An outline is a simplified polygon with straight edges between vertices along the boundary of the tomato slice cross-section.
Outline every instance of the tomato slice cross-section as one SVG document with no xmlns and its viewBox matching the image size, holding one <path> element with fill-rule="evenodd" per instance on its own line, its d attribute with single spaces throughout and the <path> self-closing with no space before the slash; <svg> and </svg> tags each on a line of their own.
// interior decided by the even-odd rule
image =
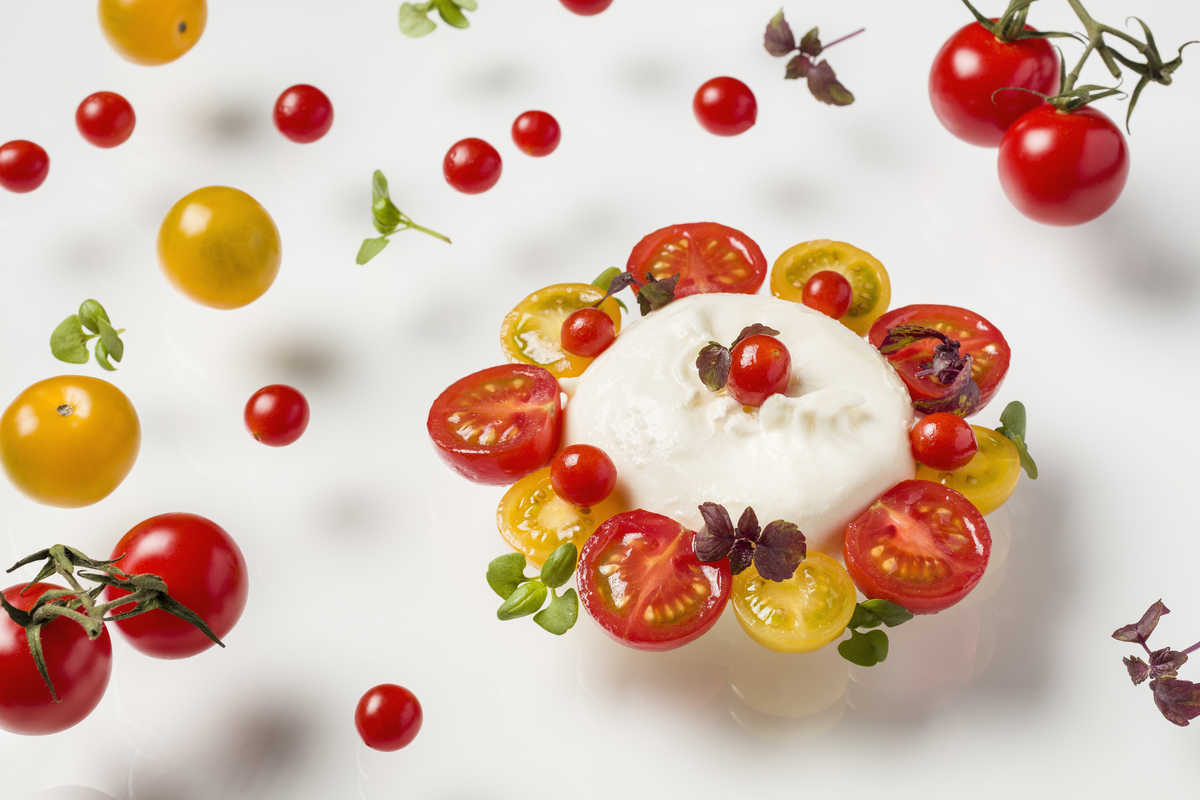
<svg viewBox="0 0 1200 800">
<path fill-rule="evenodd" d="M 647 273 L 660 280 L 679 275 L 675 293 L 678 298 L 700 293 L 738 293 L 753 294 L 760 288 L 767 274 L 767 261 L 758 245 L 748 236 L 739 230 L 712 222 L 671 225 L 648 234 L 634 247 L 627 264 L 627 269 L 639 283 L 644 281 Z"/>
</svg>

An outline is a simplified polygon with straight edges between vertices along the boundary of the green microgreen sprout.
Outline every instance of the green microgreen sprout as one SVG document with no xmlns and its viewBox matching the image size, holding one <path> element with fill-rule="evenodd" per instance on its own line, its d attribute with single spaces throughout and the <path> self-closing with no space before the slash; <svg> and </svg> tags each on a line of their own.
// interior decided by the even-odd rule
<svg viewBox="0 0 1200 800">
<path fill-rule="evenodd" d="M 575 572 L 578 560 L 578 550 L 574 543 L 566 542 L 555 549 L 545 561 L 538 576 L 532 577 L 525 575 L 526 559 L 522 553 L 513 552 L 497 557 L 489 563 L 486 574 L 488 585 L 504 600 L 497 610 L 497 618 L 505 621 L 533 615 L 533 622 L 554 635 L 561 635 L 574 626 L 578 618 L 579 596 L 574 588 L 568 588 L 559 595 L 558 589 L 568 582 Z"/>
<path fill-rule="evenodd" d="M 120 362 L 124 354 L 124 343 L 120 336 L 126 330 L 114 328 L 104 307 L 95 299 L 87 299 L 80 306 L 78 312 L 67 317 L 53 331 L 50 337 L 50 349 L 55 358 L 66 363 L 84 364 L 89 361 L 88 344 L 94 339 L 94 357 L 98 365 L 106 371 L 115 371 L 112 361 Z"/>
<path fill-rule="evenodd" d="M 401 32 L 411 38 L 423 37 L 434 31 L 438 25 L 429 16 L 430 12 L 436 10 L 443 21 L 450 26 L 461 29 L 469 28 L 470 23 L 463 11 L 476 11 L 478 7 L 476 0 L 428 0 L 424 2 L 404 2 L 399 9 L 398 19 Z"/>
<path fill-rule="evenodd" d="M 450 238 L 436 231 L 418 224 L 398 209 L 391 199 L 387 179 L 380 170 L 375 170 L 372 177 L 372 205 L 373 225 L 382 236 L 364 239 L 356 256 L 356 263 L 361 266 L 366 264 L 383 250 L 389 243 L 391 235 L 409 229 L 420 231 L 450 244 Z"/>
<path fill-rule="evenodd" d="M 879 626 L 895 627 L 914 618 L 913 613 L 893 602 L 882 599 L 871 599 L 857 604 L 847 627 L 851 637 L 840 642 L 837 648 L 840 655 L 848 661 L 862 667 L 871 667 L 886 660 L 889 650 L 889 637 Z"/>
<path fill-rule="evenodd" d="M 1012 401 L 1005 408 L 1000 416 L 1001 424 L 996 431 L 1010 440 L 1015 446 L 1018 452 L 1021 466 L 1030 479 L 1036 480 L 1038 476 L 1038 469 L 1036 463 L 1030 453 L 1025 439 L 1026 433 L 1026 410 L 1022 402 Z"/>
</svg>

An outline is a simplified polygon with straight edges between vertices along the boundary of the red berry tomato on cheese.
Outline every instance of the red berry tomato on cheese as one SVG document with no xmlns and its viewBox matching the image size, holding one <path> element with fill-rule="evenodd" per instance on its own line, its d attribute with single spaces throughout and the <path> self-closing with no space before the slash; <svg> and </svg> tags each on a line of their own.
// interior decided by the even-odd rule
<svg viewBox="0 0 1200 800">
<path fill-rule="evenodd" d="M 333 109 L 331 101 L 326 94 L 316 87 L 305 84 L 297 84 L 285 90 L 277 99 L 273 114 L 276 127 L 286 138 L 298 143 L 309 143 L 319 140 L 330 130 L 333 122 Z"/>
<path fill-rule="evenodd" d="M 277 384 L 261 388 L 250 397 L 244 409 L 244 418 L 247 428 L 257 441 L 273 447 L 290 445 L 300 438 L 308 426 L 310 414 L 308 402 L 299 391 L 289 386 Z"/>
<path fill-rule="evenodd" d="M 118 560 L 116 566 L 128 573 L 150 573 L 163 578 L 172 597 L 200 617 L 218 638 L 223 638 L 231 631 L 243 612 L 248 594 L 247 566 L 240 548 L 225 530 L 205 517 L 186 513 L 167 513 L 145 520 L 130 530 L 115 546 L 111 557 Z M 207 649 L 215 643 L 191 623 L 160 609 L 114 622 L 134 647 L 146 655 L 169 659 L 189 657 Z M 111 586 L 104 591 L 106 600 L 118 599 L 127 592 Z M 119 606 L 113 612 L 119 614 L 129 607 Z"/>
<path fill-rule="evenodd" d="M 918 420 L 909 433 L 914 457 L 920 463 L 937 470 L 952 471 L 964 466 L 972 459 L 979 449 L 973 429 L 962 417 L 948 412 L 938 412 Z"/>
<path fill-rule="evenodd" d="M 658 280 L 679 276 L 674 296 L 678 298 L 700 293 L 722 292 L 752 294 L 758 291 L 767 274 L 767 261 L 757 243 L 742 231 L 716 223 L 702 222 L 666 226 L 645 236 L 632 250 L 626 268 L 639 283 L 643 281 L 648 273 Z"/>
<path fill-rule="evenodd" d="M 422 707 L 414 694 L 406 688 L 393 684 L 381 684 L 367 691 L 358 702 L 355 713 L 355 725 L 364 743 L 371 748 L 382 751 L 396 751 L 410 744 L 419 732 L 423 719 Z"/>
<path fill-rule="evenodd" d="M 33 191 L 41 185 L 47 176 L 49 168 L 49 158 L 45 150 L 35 143 L 27 140 L 12 140 L 0 146 L 0 185 L 9 191 L 17 193 L 25 193 Z"/>
<path fill-rule="evenodd" d="M 1059 60 L 1053 45 L 1044 38 L 1031 38 L 1003 41 L 978 22 L 971 22 L 949 38 L 935 57 L 929 76 L 929 93 L 934 112 L 946 129 L 959 138 L 975 145 L 997 147 L 1006 131 L 1018 117 L 1041 104 L 1042 99 L 1031 91 L 1050 97 L 1059 90 Z M 1014 91 L 1015 87 L 1030 91 Z"/>
<path fill-rule="evenodd" d="M 722 76 L 710 79 L 700 86 L 693 99 L 693 110 L 698 121 L 708 132 L 722 136 L 733 136 L 743 133 L 755 124 L 757 115 L 757 104 L 754 94 L 746 84 L 732 77 Z"/>
<path fill-rule="evenodd" d="M 81 102 L 76 112 L 76 122 L 78 130 L 85 139 L 94 145 L 104 148 L 110 148 L 120 145 L 130 137 L 135 127 L 136 117 L 133 108 L 123 96 L 109 91 L 101 91 L 90 95 Z"/>
<path fill-rule="evenodd" d="M 1000 144 L 998 167 L 1001 185 L 1010 202 L 1025 215 L 1041 223 L 1062 226 L 1082 224 L 1098 217 L 1114 204 L 1124 188 L 1129 170 L 1129 157 L 1124 135 L 1111 119 L 1090 106 L 1066 113 L 1046 103 L 1024 114 L 1009 129 Z"/>
<path fill-rule="evenodd" d="M 737 343 L 731 350 L 731 363 L 726 386 L 735 400 L 745 406 L 759 407 L 773 394 L 785 392 L 789 384 L 791 361 L 789 352 L 784 344 L 774 337 L 763 334 L 757 334 L 748 337 Z"/>
<path fill-rule="evenodd" d="M 616 338 L 615 322 L 604 311 L 594 307 L 587 307 L 573 312 L 564 320 L 561 330 L 561 338 L 563 349 L 574 355 L 590 358 L 595 357 L 608 348 Z"/>
<path fill-rule="evenodd" d="M 447 153 L 443 162 L 443 170 L 446 181 L 458 191 L 469 194 L 479 194 L 492 188 L 499 180 L 502 170 L 502 163 L 500 155 L 492 145 L 480 138 L 466 138 L 454 144 Z"/>
<path fill-rule="evenodd" d="M 557 148 L 561 139 L 561 130 L 557 121 L 553 116 L 543 111 L 531 110 L 523 113 L 517 117 L 512 126 L 512 137 L 518 148 L 528 155 L 536 157 L 545 157 Z"/>
<path fill-rule="evenodd" d="M 617 477 L 617 471 L 609 456 L 600 448 L 584 444 L 567 446 L 555 456 L 551 463 L 551 484 L 556 494 L 576 506 L 591 507 L 607 499 L 615 488 Z"/>
<path fill-rule="evenodd" d="M 109 683 L 112 657 L 111 640 L 105 628 L 95 640 L 89 640 L 82 626 L 62 616 L 43 625 L 40 636 L 47 670 L 58 699 L 54 699 L 36 665 L 30 650 L 26 630 L 14 623 L 7 613 L 0 611 L 0 728 L 16 734 L 39 735 L 56 733 L 70 728 L 88 716 L 100 702 Z M 18 584 L 3 591 L 8 604 L 27 612 L 44 593 L 64 587 L 44 583 Z"/>
<path fill-rule="evenodd" d="M 841 274 L 832 270 L 822 270 L 811 276 L 804 285 L 802 292 L 802 300 L 803 304 L 821 312 L 836 320 L 840 319 L 848 310 L 853 300 L 853 289 L 849 281 Z"/>
</svg>

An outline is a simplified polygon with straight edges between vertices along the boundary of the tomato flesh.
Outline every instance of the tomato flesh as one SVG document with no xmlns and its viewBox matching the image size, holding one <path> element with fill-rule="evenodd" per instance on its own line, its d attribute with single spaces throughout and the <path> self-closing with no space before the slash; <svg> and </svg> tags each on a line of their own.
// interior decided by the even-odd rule
<svg viewBox="0 0 1200 800">
<path fill-rule="evenodd" d="M 561 392 L 556 378 L 543 367 L 519 363 L 502 365 L 479 371 L 452 384 L 432 404 L 427 421 L 427 430 L 441 457 L 456 471 L 473 481 L 490 484 L 508 484 L 548 463 L 558 448 L 562 431 Z"/>
<path fill-rule="evenodd" d="M 983 576 L 990 555 L 991 539 L 989 529 L 982 515 L 963 495 L 938 483 L 922 480 L 908 480 L 893 487 L 848 525 L 844 542 L 844 553 L 847 570 L 860 590 L 869 598 L 883 598 L 899 604 L 915 613 L 935 613 L 953 605 L 967 595 Z"/>
<path fill-rule="evenodd" d="M 731 579 L 728 563 L 701 563 L 694 553 L 694 533 L 668 517 L 637 509 L 611 518 L 599 527 L 583 548 L 577 575 L 582 605 L 592 618 L 615 640 L 630 647 L 646 650 L 667 650 L 689 643 L 710 629 L 719 617 L 730 595 Z"/>
<path fill-rule="evenodd" d="M 523 553 L 533 565 L 540 567 L 553 551 L 565 542 L 572 541 L 580 549 L 600 524 L 628 508 L 619 492 L 615 492 L 602 502 L 586 507 L 580 507 L 559 496 L 553 489 L 549 466 L 529 474 L 515 483 L 505 494 L 497 508 L 497 525 L 502 538 L 514 549 Z"/>
<path fill-rule="evenodd" d="M 868 339 L 877 348 L 891 329 L 899 325 L 913 324 L 935 329 L 960 342 L 960 352 L 972 356 L 972 377 L 980 389 L 980 399 L 975 411 L 982 409 L 996 392 L 1008 369 L 1011 353 L 1008 343 L 998 329 L 982 316 L 964 308 L 940 305 L 911 305 L 895 309 L 881 316 L 870 329 Z M 934 339 L 923 339 L 886 356 L 896 369 L 915 401 L 936 399 L 944 396 L 947 387 L 928 376 L 917 375 L 930 361 L 938 341 Z"/>
<path fill-rule="evenodd" d="M 767 273 L 767 261 L 758 245 L 743 232 L 717 223 L 703 222 L 667 226 L 646 236 L 633 248 L 626 267 L 640 283 L 648 273 L 658 280 L 679 276 L 675 291 L 677 298 L 699 293 L 723 292 L 753 294 L 761 287 Z"/>
</svg>

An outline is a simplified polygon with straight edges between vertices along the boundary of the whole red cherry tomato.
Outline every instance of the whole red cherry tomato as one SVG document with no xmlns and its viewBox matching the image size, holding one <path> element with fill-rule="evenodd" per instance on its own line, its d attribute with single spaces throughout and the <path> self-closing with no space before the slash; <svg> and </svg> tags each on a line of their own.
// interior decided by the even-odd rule
<svg viewBox="0 0 1200 800">
<path fill-rule="evenodd" d="M 757 104 L 754 94 L 746 84 L 732 77 L 720 76 L 701 84 L 694 97 L 693 108 L 696 118 L 706 130 L 716 135 L 731 136 L 743 133 L 755 124 L 757 113 Z"/>
<path fill-rule="evenodd" d="M 395 751 L 407 746 L 419 732 L 423 718 L 421 705 L 413 693 L 406 688 L 393 684 L 381 684 L 371 689 L 362 696 L 356 708 L 355 721 L 357 729 L 365 744 L 374 749 L 384 751 Z"/>
<path fill-rule="evenodd" d="M 594 307 L 586 307 L 575 311 L 565 319 L 561 328 L 561 338 L 563 349 L 574 355 L 590 358 L 597 356 L 611 345 L 616 336 L 615 322 L 603 311 Z"/>
<path fill-rule="evenodd" d="M 316 87 L 305 84 L 297 84 L 285 90 L 279 97 L 274 107 L 274 121 L 279 131 L 290 140 L 299 143 L 309 143 L 319 140 L 330 130 L 333 122 L 333 109 L 331 101 L 326 94 Z"/>
<path fill-rule="evenodd" d="M 561 129 L 556 119 L 545 111 L 531 110 L 523 113 L 517 117 L 512 126 L 512 136 L 516 146 L 528 155 L 542 157 L 551 154 L 558 146 L 561 139 Z"/>
<path fill-rule="evenodd" d="M 560 0 L 563 6 L 575 13 L 580 15 L 589 16 L 596 15 L 604 11 L 612 4 L 613 0 Z"/>
<path fill-rule="evenodd" d="M 81 135 L 92 144 L 104 148 L 111 148 L 120 145 L 130 137 L 135 127 L 136 117 L 133 108 L 123 96 L 109 91 L 101 91 L 90 95 L 81 102 L 76 112 L 76 124 Z"/>
<path fill-rule="evenodd" d="M 946 41 L 934 59 L 929 78 L 929 93 L 934 112 L 945 127 L 958 138 L 976 145 L 994 147 L 999 145 L 1005 132 L 1016 119 L 1043 102 L 1034 92 L 1052 96 L 1059 91 L 1059 61 L 1055 48 L 1044 38 L 1031 38 L 1003 41 L 978 22 L 972 22 L 959 30 Z M 1021 87 L 1031 92 L 1008 90 Z"/>
<path fill-rule="evenodd" d="M 168 513 L 148 519 L 132 528 L 114 547 L 112 558 L 119 559 L 116 566 L 128 573 L 150 573 L 163 578 L 172 597 L 202 618 L 216 636 L 223 638 L 233 629 L 245 606 L 248 592 L 248 578 L 245 560 L 237 544 L 219 525 L 199 515 L 184 513 Z M 147 655 L 168 659 L 189 657 L 208 649 L 213 643 L 202 631 L 188 622 L 159 608 L 115 623 L 134 647 Z M 105 591 L 106 600 L 118 599 L 128 593 L 109 586 Z M 129 609 L 126 605 L 114 608 L 116 614 Z"/>
<path fill-rule="evenodd" d="M 732 360 L 726 385 L 735 400 L 743 405 L 760 407 L 770 395 L 786 391 L 790 377 L 790 353 L 784 344 L 774 337 L 763 334 L 756 334 L 743 339 L 732 348 Z"/>
<path fill-rule="evenodd" d="M 49 158 L 45 150 L 35 143 L 27 140 L 12 140 L 0 146 L 0 186 L 15 193 L 31 192 L 40 186 L 47 176 L 49 168 Z"/>
<path fill-rule="evenodd" d="M 598 504 L 607 498 L 616 487 L 617 471 L 609 456 L 601 449 L 591 445 L 578 444 L 566 447 L 555 456 L 551 463 L 551 485 L 558 496 L 577 506 L 590 507 Z"/>
<path fill-rule="evenodd" d="M 1125 139 L 1119 128 L 1103 113 L 1089 106 L 1069 112 L 1044 104 L 1020 117 L 1008 130 L 1000 145 L 998 168 L 1001 185 L 1012 204 L 1025 215 L 1039 222 L 1054 225 L 1076 225 L 1095 219 L 1114 204 L 1124 188 L 1129 170 L 1129 157 Z"/>
<path fill-rule="evenodd" d="M 277 384 L 261 388 L 250 397 L 244 409 L 244 418 L 247 428 L 256 440 L 270 446 L 279 447 L 292 444 L 305 432 L 309 421 L 309 406 L 303 394 L 289 386 Z"/>
<path fill-rule="evenodd" d="M 482 193 L 495 186 L 501 176 L 502 162 L 500 155 L 492 145 L 480 138 L 467 138 L 458 142 L 451 147 L 444 158 L 443 167 L 444 176 L 448 183 L 459 191 L 470 194 Z"/>
<path fill-rule="evenodd" d="M 814 274 L 805 282 L 802 292 L 802 300 L 803 304 L 821 312 L 836 320 L 841 318 L 848 310 L 853 300 L 853 289 L 849 281 L 841 274 L 832 270 L 823 270 Z"/>
<path fill-rule="evenodd" d="M 964 466 L 971 460 L 979 449 L 974 432 L 969 424 L 961 417 L 948 412 L 938 412 L 927 416 L 916 422 L 909 433 L 914 457 L 920 463 L 937 470 L 952 471 Z"/>
<path fill-rule="evenodd" d="M 15 733 L 29 735 L 51 734 L 70 728 L 88 716 L 104 695 L 111 673 L 111 641 L 106 628 L 95 640 L 89 640 L 83 628 L 72 620 L 60 616 L 41 628 L 41 642 L 48 673 L 58 698 L 57 703 L 37 668 L 30 650 L 25 629 L 15 624 L 6 612 L 0 611 L 0 728 Z M 28 611 L 44 592 L 63 588 L 52 584 L 37 583 L 13 586 L 3 591 L 4 598 L 17 609 Z"/>
</svg>

